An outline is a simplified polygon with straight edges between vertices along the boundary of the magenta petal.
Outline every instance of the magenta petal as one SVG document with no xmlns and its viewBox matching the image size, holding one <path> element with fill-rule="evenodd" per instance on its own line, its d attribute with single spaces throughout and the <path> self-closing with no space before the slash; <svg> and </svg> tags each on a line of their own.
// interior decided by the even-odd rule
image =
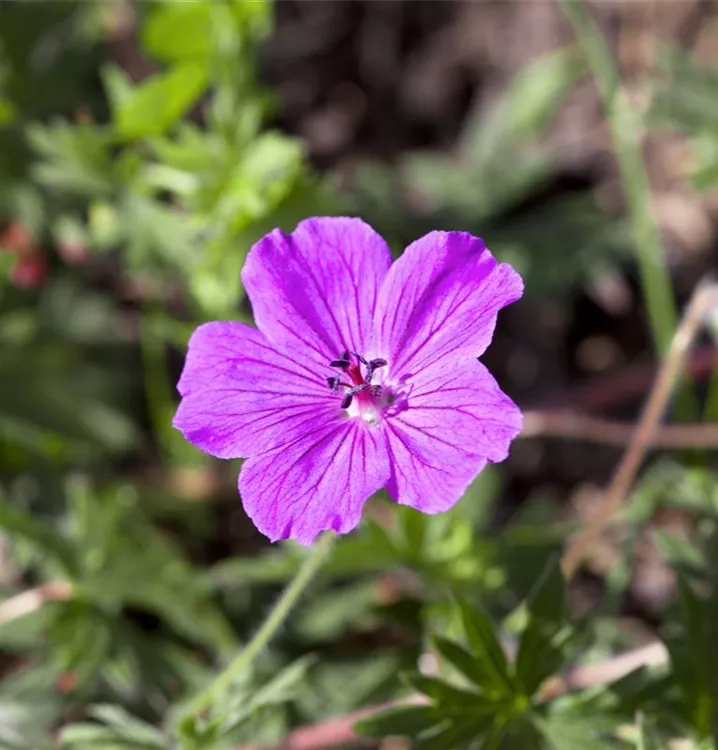
<svg viewBox="0 0 718 750">
<path fill-rule="evenodd" d="M 209 454 L 222 458 L 246 457 L 274 447 L 305 433 L 319 424 L 331 422 L 341 418 L 341 412 L 337 407 L 337 399 L 327 388 L 320 374 L 313 373 L 311 361 L 291 358 L 276 351 L 259 330 L 237 322 L 215 322 L 205 324 L 196 329 L 190 340 L 184 368 L 178 387 L 182 399 L 172 424 L 191 442 Z"/>
<path fill-rule="evenodd" d="M 344 534 L 358 525 L 364 501 L 387 482 L 389 474 L 385 440 L 378 430 L 356 420 L 343 420 L 337 424 L 320 426 L 281 448 L 248 460 L 243 465 L 239 480 L 239 488 L 246 511 L 258 529 L 272 541 L 290 538 L 308 546 L 321 531 L 329 530 Z"/>
<path fill-rule="evenodd" d="M 302 221 L 293 233 L 287 236 L 277 229 L 257 243 L 249 253 L 242 275 L 253 309 L 257 325 L 273 343 L 305 351 L 318 363 L 323 364 L 340 356 L 345 349 L 363 354 L 370 336 L 380 286 L 391 264 L 390 252 L 384 240 L 370 227 L 361 220 L 353 218 L 315 218 Z"/>
<path fill-rule="evenodd" d="M 470 483 L 488 461 L 495 462 L 507 458 L 510 443 L 522 429 L 522 414 L 511 399 L 502 392 L 486 368 L 476 360 L 467 359 L 455 367 L 434 367 L 409 381 L 406 408 L 386 420 L 387 440 L 394 475 L 386 488 L 394 499 L 428 513 L 442 512 L 453 506 L 461 497 Z"/>
<path fill-rule="evenodd" d="M 521 277 L 507 264 L 498 264 L 480 239 L 463 232 L 432 232 L 411 244 L 393 265 L 381 288 L 377 315 L 375 351 L 389 360 L 391 371 L 396 375 L 418 372 L 445 357 L 480 356 L 491 341 L 498 311 L 521 296 L 523 289 Z"/>
</svg>

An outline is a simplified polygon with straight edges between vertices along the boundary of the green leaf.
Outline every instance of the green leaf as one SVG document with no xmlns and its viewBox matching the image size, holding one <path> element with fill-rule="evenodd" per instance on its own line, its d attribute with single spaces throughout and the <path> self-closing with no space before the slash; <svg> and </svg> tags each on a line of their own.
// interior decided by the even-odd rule
<svg viewBox="0 0 718 750">
<path fill-rule="evenodd" d="M 299 685 L 306 679 L 310 666 L 315 663 L 315 658 L 311 656 L 305 656 L 288 665 L 281 670 L 268 682 L 258 689 L 254 691 L 250 702 L 253 709 L 264 706 L 287 701 L 293 698 Z"/>
<path fill-rule="evenodd" d="M 113 648 L 113 623 L 79 597 L 64 604 L 62 608 L 52 622 L 47 634 L 48 641 L 53 645 L 56 657 L 64 670 L 72 673 L 75 681 L 79 688 L 85 688 L 90 683 L 96 680 L 99 673 L 107 664 Z"/>
<path fill-rule="evenodd" d="M 312 670 L 311 679 L 311 691 L 301 690 L 297 698 L 300 709 L 315 714 L 335 716 L 353 712 L 358 706 L 371 705 L 395 698 L 400 685 L 399 672 L 406 665 L 395 650 L 386 650 L 381 654 L 377 653 L 368 661 L 360 655 L 338 659 L 320 659 Z M 345 689 L 350 684 L 351 690 Z"/>
<path fill-rule="evenodd" d="M 126 744 L 113 730 L 99 724 L 83 722 L 62 726 L 59 736 L 60 746 L 79 747 L 86 747 L 109 748 L 126 748 Z"/>
<path fill-rule="evenodd" d="M 681 539 L 668 532 L 660 530 L 653 530 L 652 536 L 659 551 L 673 569 L 683 571 L 688 574 L 696 574 L 703 578 L 706 565 L 705 557 L 697 544 L 693 540 Z"/>
<path fill-rule="evenodd" d="M 432 706 L 396 706 L 360 720 L 354 724 L 354 731 L 361 735 L 372 737 L 403 736 L 409 736 L 414 737 L 444 721 Z"/>
<path fill-rule="evenodd" d="M 115 111 L 121 107 L 132 95 L 134 89 L 132 80 L 126 71 L 118 65 L 108 63 L 103 66 L 100 72 L 103 84 L 112 110 Z"/>
<path fill-rule="evenodd" d="M 8 99 L 0 97 L 0 128 L 3 128 L 13 124 L 18 116 L 19 112 L 16 106 Z"/>
<path fill-rule="evenodd" d="M 548 750 L 545 739 L 535 724 L 533 718 L 526 715 L 520 715 L 498 726 L 497 731 L 481 746 L 481 750 Z M 582 744 L 578 744 L 574 750 L 589 750 Z"/>
<path fill-rule="evenodd" d="M 419 193 L 436 209 L 449 211 L 466 221 L 485 220 L 510 208 L 536 191 L 539 185 L 549 179 L 555 167 L 535 143 L 551 122 L 567 92 L 585 70 L 573 46 L 549 52 L 519 72 L 498 104 L 487 114 L 483 106 L 476 108 L 467 119 L 459 143 L 459 158 L 451 158 L 431 152 L 413 152 L 404 157 L 402 167 L 406 184 Z"/>
<path fill-rule="evenodd" d="M 710 612 L 710 600 L 696 594 L 683 575 L 678 575 L 678 602 L 684 631 L 678 642 L 667 642 L 671 657 L 675 683 L 679 685 L 686 705 L 686 712 L 693 729 L 697 736 L 704 737 L 715 731 L 714 725 L 716 714 L 716 679 L 718 659 L 714 635 L 716 627 Z"/>
<path fill-rule="evenodd" d="M 488 730 L 492 720 L 478 717 L 470 719 L 454 720 L 448 722 L 438 731 L 428 736 L 420 738 L 412 743 L 413 750 L 463 750 Z"/>
<path fill-rule="evenodd" d="M 313 601 L 306 603 L 295 619 L 295 627 L 298 634 L 311 642 L 322 641 L 331 641 L 347 630 L 354 629 L 366 619 L 377 602 L 376 583 L 371 580 L 361 580 L 346 585 L 341 588 L 332 587 L 327 592 L 315 594 Z"/>
<path fill-rule="evenodd" d="M 132 222 L 127 238 L 126 257 L 129 266 L 138 269 L 146 268 L 156 258 L 164 264 L 182 268 L 189 267 L 196 258 L 196 248 L 188 222 L 188 217 L 169 206 L 137 192 L 126 193 L 121 208 L 120 221 Z"/>
<path fill-rule="evenodd" d="M 484 712 L 493 713 L 496 709 L 497 703 L 478 693 L 458 688 L 440 679 L 414 673 L 403 675 L 411 687 L 427 696 L 440 705 L 444 713 L 448 711 L 453 715 L 467 712 L 474 713 Z"/>
<path fill-rule="evenodd" d="M 643 714 L 639 714 L 636 721 L 636 733 L 635 750 L 662 750 L 654 739 L 649 731 Z"/>
<path fill-rule="evenodd" d="M 527 603 L 528 612 L 532 618 L 554 625 L 557 630 L 565 621 L 568 610 L 568 604 L 566 594 L 566 583 L 561 571 L 559 558 L 554 558 L 546 567 L 529 597 Z"/>
<path fill-rule="evenodd" d="M 168 738 L 160 730 L 133 716 L 119 706 L 107 704 L 98 704 L 88 708 L 88 714 L 100 721 L 113 730 L 120 737 L 131 743 L 146 747 L 157 747 L 161 748 L 168 744 Z"/>
<path fill-rule="evenodd" d="M 679 575 L 678 582 L 678 601 L 683 618 L 683 622 L 686 629 L 687 642 L 691 647 L 694 659 L 694 667 L 697 675 L 705 673 L 706 668 L 711 668 L 705 663 L 706 650 L 708 646 L 706 639 L 708 632 L 707 609 L 703 600 L 696 595 L 693 590 L 683 577 Z"/>
<path fill-rule="evenodd" d="M 208 572 L 208 579 L 214 587 L 231 589 L 261 584 L 279 583 L 288 580 L 296 569 L 298 558 L 290 544 L 282 547 L 272 548 L 254 557 L 230 557 L 216 563 Z"/>
<path fill-rule="evenodd" d="M 575 45 L 553 50 L 541 56 L 521 69 L 511 82 L 503 99 L 485 124 L 480 143 L 466 144 L 469 150 L 488 156 L 490 151 L 513 139 L 539 136 L 551 122 L 565 96 L 578 79 L 586 73 L 586 69 Z"/>
<path fill-rule="evenodd" d="M 88 710 L 88 714 L 104 723 L 80 722 L 64 726 L 60 731 L 60 745 L 64 747 L 84 748 L 100 750 L 163 750 L 171 746 L 170 740 L 158 729 L 134 717 L 119 706 L 104 704 L 93 706 Z"/>
<path fill-rule="evenodd" d="M 343 579 L 389 568 L 399 563 L 399 554 L 385 528 L 369 517 L 355 534 L 338 538 L 332 551 L 330 561 L 322 575 L 327 580 Z M 209 571 L 210 585 L 220 588 L 232 588 L 250 585 L 284 582 L 292 576 L 302 553 L 290 544 L 279 548 L 272 548 L 252 557 L 232 557 L 219 561 Z"/>
<path fill-rule="evenodd" d="M 98 198 L 111 193 L 116 186 L 116 177 L 110 152 L 111 136 L 107 128 L 91 125 L 71 125 L 63 122 L 50 125 L 30 124 L 25 132 L 31 147 L 41 158 L 33 168 L 34 177 L 44 186 L 84 197 Z"/>
<path fill-rule="evenodd" d="M 490 688 L 508 694 L 514 694 L 514 684 L 509 672 L 508 664 L 505 653 L 495 631 L 494 625 L 490 618 L 478 605 L 472 607 L 463 602 L 460 606 L 462 621 L 474 660 L 483 676 L 480 684 L 486 689 Z"/>
<path fill-rule="evenodd" d="M 691 182 L 695 189 L 701 192 L 706 192 L 714 188 L 718 185 L 718 164 L 700 165 L 693 174 L 691 178 Z"/>
<path fill-rule="evenodd" d="M 311 657 L 303 657 L 285 667 L 268 682 L 258 687 L 244 679 L 223 692 L 218 698 L 213 710 L 211 730 L 217 737 L 227 737 L 257 716 L 259 712 L 268 707 L 296 699 L 299 687 L 306 678 L 308 668 L 315 660 Z"/>
<path fill-rule="evenodd" d="M 421 560 L 427 531 L 427 526 L 431 517 L 416 510 L 410 507 L 405 506 L 397 509 L 398 531 L 403 543 L 408 559 L 412 559 Z"/>
<path fill-rule="evenodd" d="M 75 571 L 75 561 L 73 551 L 61 537 L 52 529 L 34 518 L 28 513 L 13 506 L 0 491 L 0 528 L 6 532 L 12 537 L 19 537 L 30 543 L 42 558 L 52 557 L 53 561 L 70 578 Z"/>
<path fill-rule="evenodd" d="M 172 63 L 196 59 L 202 60 L 208 58 L 212 50 L 212 29 L 208 3 L 203 0 L 186 0 L 182 2 L 167 2 L 152 9 L 143 25 L 141 37 L 143 50 L 161 62 Z"/>
<path fill-rule="evenodd" d="M 565 584 L 557 557 L 547 566 L 527 601 L 528 622 L 521 636 L 515 667 L 516 676 L 522 685 L 526 695 L 533 695 L 543 681 L 557 670 L 564 661 L 560 646 L 553 642 L 565 623 L 567 612 L 567 604 Z"/>
<path fill-rule="evenodd" d="M 550 742 L 552 750 L 575 750 L 579 748 L 583 750 L 609 750 L 616 747 L 612 735 L 618 722 L 608 714 L 604 715 L 589 716 L 573 711 L 555 714 L 546 719 L 539 719 L 538 723 L 542 732 Z"/>
<path fill-rule="evenodd" d="M 446 638 L 436 636 L 432 639 L 436 649 L 445 660 L 455 669 L 478 687 L 485 687 L 486 680 L 486 676 L 480 665 L 470 652 L 458 644 Z"/>
<path fill-rule="evenodd" d="M 687 51 L 675 46 L 658 45 L 659 61 L 664 69 L 664 74 L 657 82 L 657 89 L 650 114 L 654 123 L 664 126 L 686 128 L 689 133 L 704 132 L 714 133 L 718 127 L 718 109 L 716 105 L 714 93 L 718 80 L 718 71 L 714 66 L 708 67 L 699 65 Z"/>
<path fill-rule="evenodd" d="M 117 131 L 121 138 L 129 141 L 162 134 L 177 122 L 205 91 L 208 81 L 206 67 L 193 62 L 181 64 L 167 72 L 159 73 L 144 81 L 125 97 L 115 113 L 115 123 Z"/>
</svg>

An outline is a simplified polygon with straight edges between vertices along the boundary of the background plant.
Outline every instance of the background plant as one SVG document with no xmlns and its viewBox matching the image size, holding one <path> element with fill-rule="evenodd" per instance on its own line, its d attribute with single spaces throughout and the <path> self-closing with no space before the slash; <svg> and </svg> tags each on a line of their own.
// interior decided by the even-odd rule
<svg viewBox="0 0 718 750">
<path fill-rule="evenodd" d="M 595 515 L 596 495 L 624 451 L 596 444 L 623 442 L 659 364 L 649 353 L 668 350 L 679 310 L 714 259 L 715 103 L 714 17 L 703 3 L 685 3 L 686 19 L 643 18 L 641 3 L 629 11 L 579 3 L 500 4 L 402 3 L 395 16 L 390 3 L 270 3 L 233 0 L 118 2 L 0 2 L 0 746 L 10 748 L 134 748 L 325 747 L 400 735 L 416 748 L 709 750 L 718 742 L 715 535 L 718 521 L 712 425 L 717 406 L 711 313 L 686 364 L 694 377 L 675 402 L 682 423 L 659 427 L 652 437 L 674 450 L 650 459 L 577 575 L 565 582 L 559 564 L 568 542 Z M 238 273 L 252 242 L 277 225 L 288 231 L 304 216 L 362 214 L 397 251 L 430 228 L 463 229 L 481 235 L 527 279 L 527 298 L 502 320 L 489 356 L 505 388 L 526 408 L 534 436 L 516 444 L 509 463 L 485 471 L 452 512 L 430 518 L 375 497 L 358 532 L 335 540 L 275 624 L 270 620 L 279 596 L 308 557 L 293 544 L 266 546 L 247 524 L 235 494 L 236 467 L 207 460 L 171 429 L 175 384 L 187 339 L 196 324 L 215 318 L 252 319 Z M 580 437 L 554 443 L 556 407 L 605 410 Z M 557 33 L 541 54 L 522 52 L 513 34 L 535 12 Z M 460 93 L 468 66 L 497 22 L 506 48 L 485 53 L 468 100 Z M 576 113 L 595 117 L 577 136 L 570 123 Z M 422 98 L 412 100 L 412 71 L 420 71 Z"/>
</svg>

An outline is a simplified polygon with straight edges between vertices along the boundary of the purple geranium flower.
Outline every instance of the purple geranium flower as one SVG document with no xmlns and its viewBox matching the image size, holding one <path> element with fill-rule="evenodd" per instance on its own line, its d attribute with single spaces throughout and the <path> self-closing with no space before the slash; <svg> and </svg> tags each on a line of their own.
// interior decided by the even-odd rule
<svg viewBox="0 0 718 750">
<path fill-rule="evenodd" d="M 363 502 L 383 486 L 394 500 L 429 514 L 445 511 L 454 505 L 486 463 L 506 459 L 510 442 L 522 429 L 521 413 L 478 360 L 492 339 L 498 311 L 522 296 L 522 278 L 508 264 L 498 264 L 480 239 L 463 232 L 433 232 L 411 244 L 393 265 L 386 242 L 369 226 L 357 218 L 314 218 L 303 221 L 289 237 L 276 229 L 258 242 L 250 252 L 241 276 L 254 310 L 257 329 L 238 322 L 212 322 L 200 326 L 193 334 L 178 388 L 182 399 L 173 423 L 189 441 L 211 455 L 223 458 L 246 457 L 238 482 L 244 507 L 260 531 L 272 540 L 291 538 L 308 545 L 323 529 L 345 534 L 359 524 Z"/>
</svg>

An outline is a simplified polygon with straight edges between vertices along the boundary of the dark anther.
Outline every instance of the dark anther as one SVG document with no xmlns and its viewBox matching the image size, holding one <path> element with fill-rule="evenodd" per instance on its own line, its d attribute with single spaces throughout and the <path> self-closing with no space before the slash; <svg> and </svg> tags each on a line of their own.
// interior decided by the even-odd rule
<svg viewBox="0 0 718 750">
<path fill-rule="evenodd" d="M 377 358 L 372 360 L 367 363 L 367 368 L 366 379 L 367 383 L 371 383 L 372 378 L 375 370 L 386 365 L 387 361 L 381 358 Z"/>
<path fill-rule="evenodd" d="M 372 386 L 371 389 L 372 396 L 376 398 L 380 395 L 382 386 L 377 384 Z"/>
<path fill-rule="evenodd" d="M 327 377 L 326 380 L 327 384 L 332 390 L 336 394 L 338 390 L 340 383 L 340 377 Z"/>
<path fill-rule="evenodd" d="M 349 407 L 352 401 L 354 395 L 364 390 L 369 387 L 367 383 L 366 383 L 350 388 L 346 393 L 341 404 L 341 408 L 345 409 Z"/>
<path fill-rule="evenodd" d="M 366 366 L 368 364 L 366 359 L 361 355 L 355 352 L 351 352 L 352 355 L 360 362 Z"/>
<path fill-rule="evenodd" d="M 350 354 L 348 350 L 345 350 L 342 355 L 341 359 L 334 360 L 330 362 L 330 367 L 337 367 L 345 370 L 349 367 L 350 363 L 349 356 Z"/>
</svg>

